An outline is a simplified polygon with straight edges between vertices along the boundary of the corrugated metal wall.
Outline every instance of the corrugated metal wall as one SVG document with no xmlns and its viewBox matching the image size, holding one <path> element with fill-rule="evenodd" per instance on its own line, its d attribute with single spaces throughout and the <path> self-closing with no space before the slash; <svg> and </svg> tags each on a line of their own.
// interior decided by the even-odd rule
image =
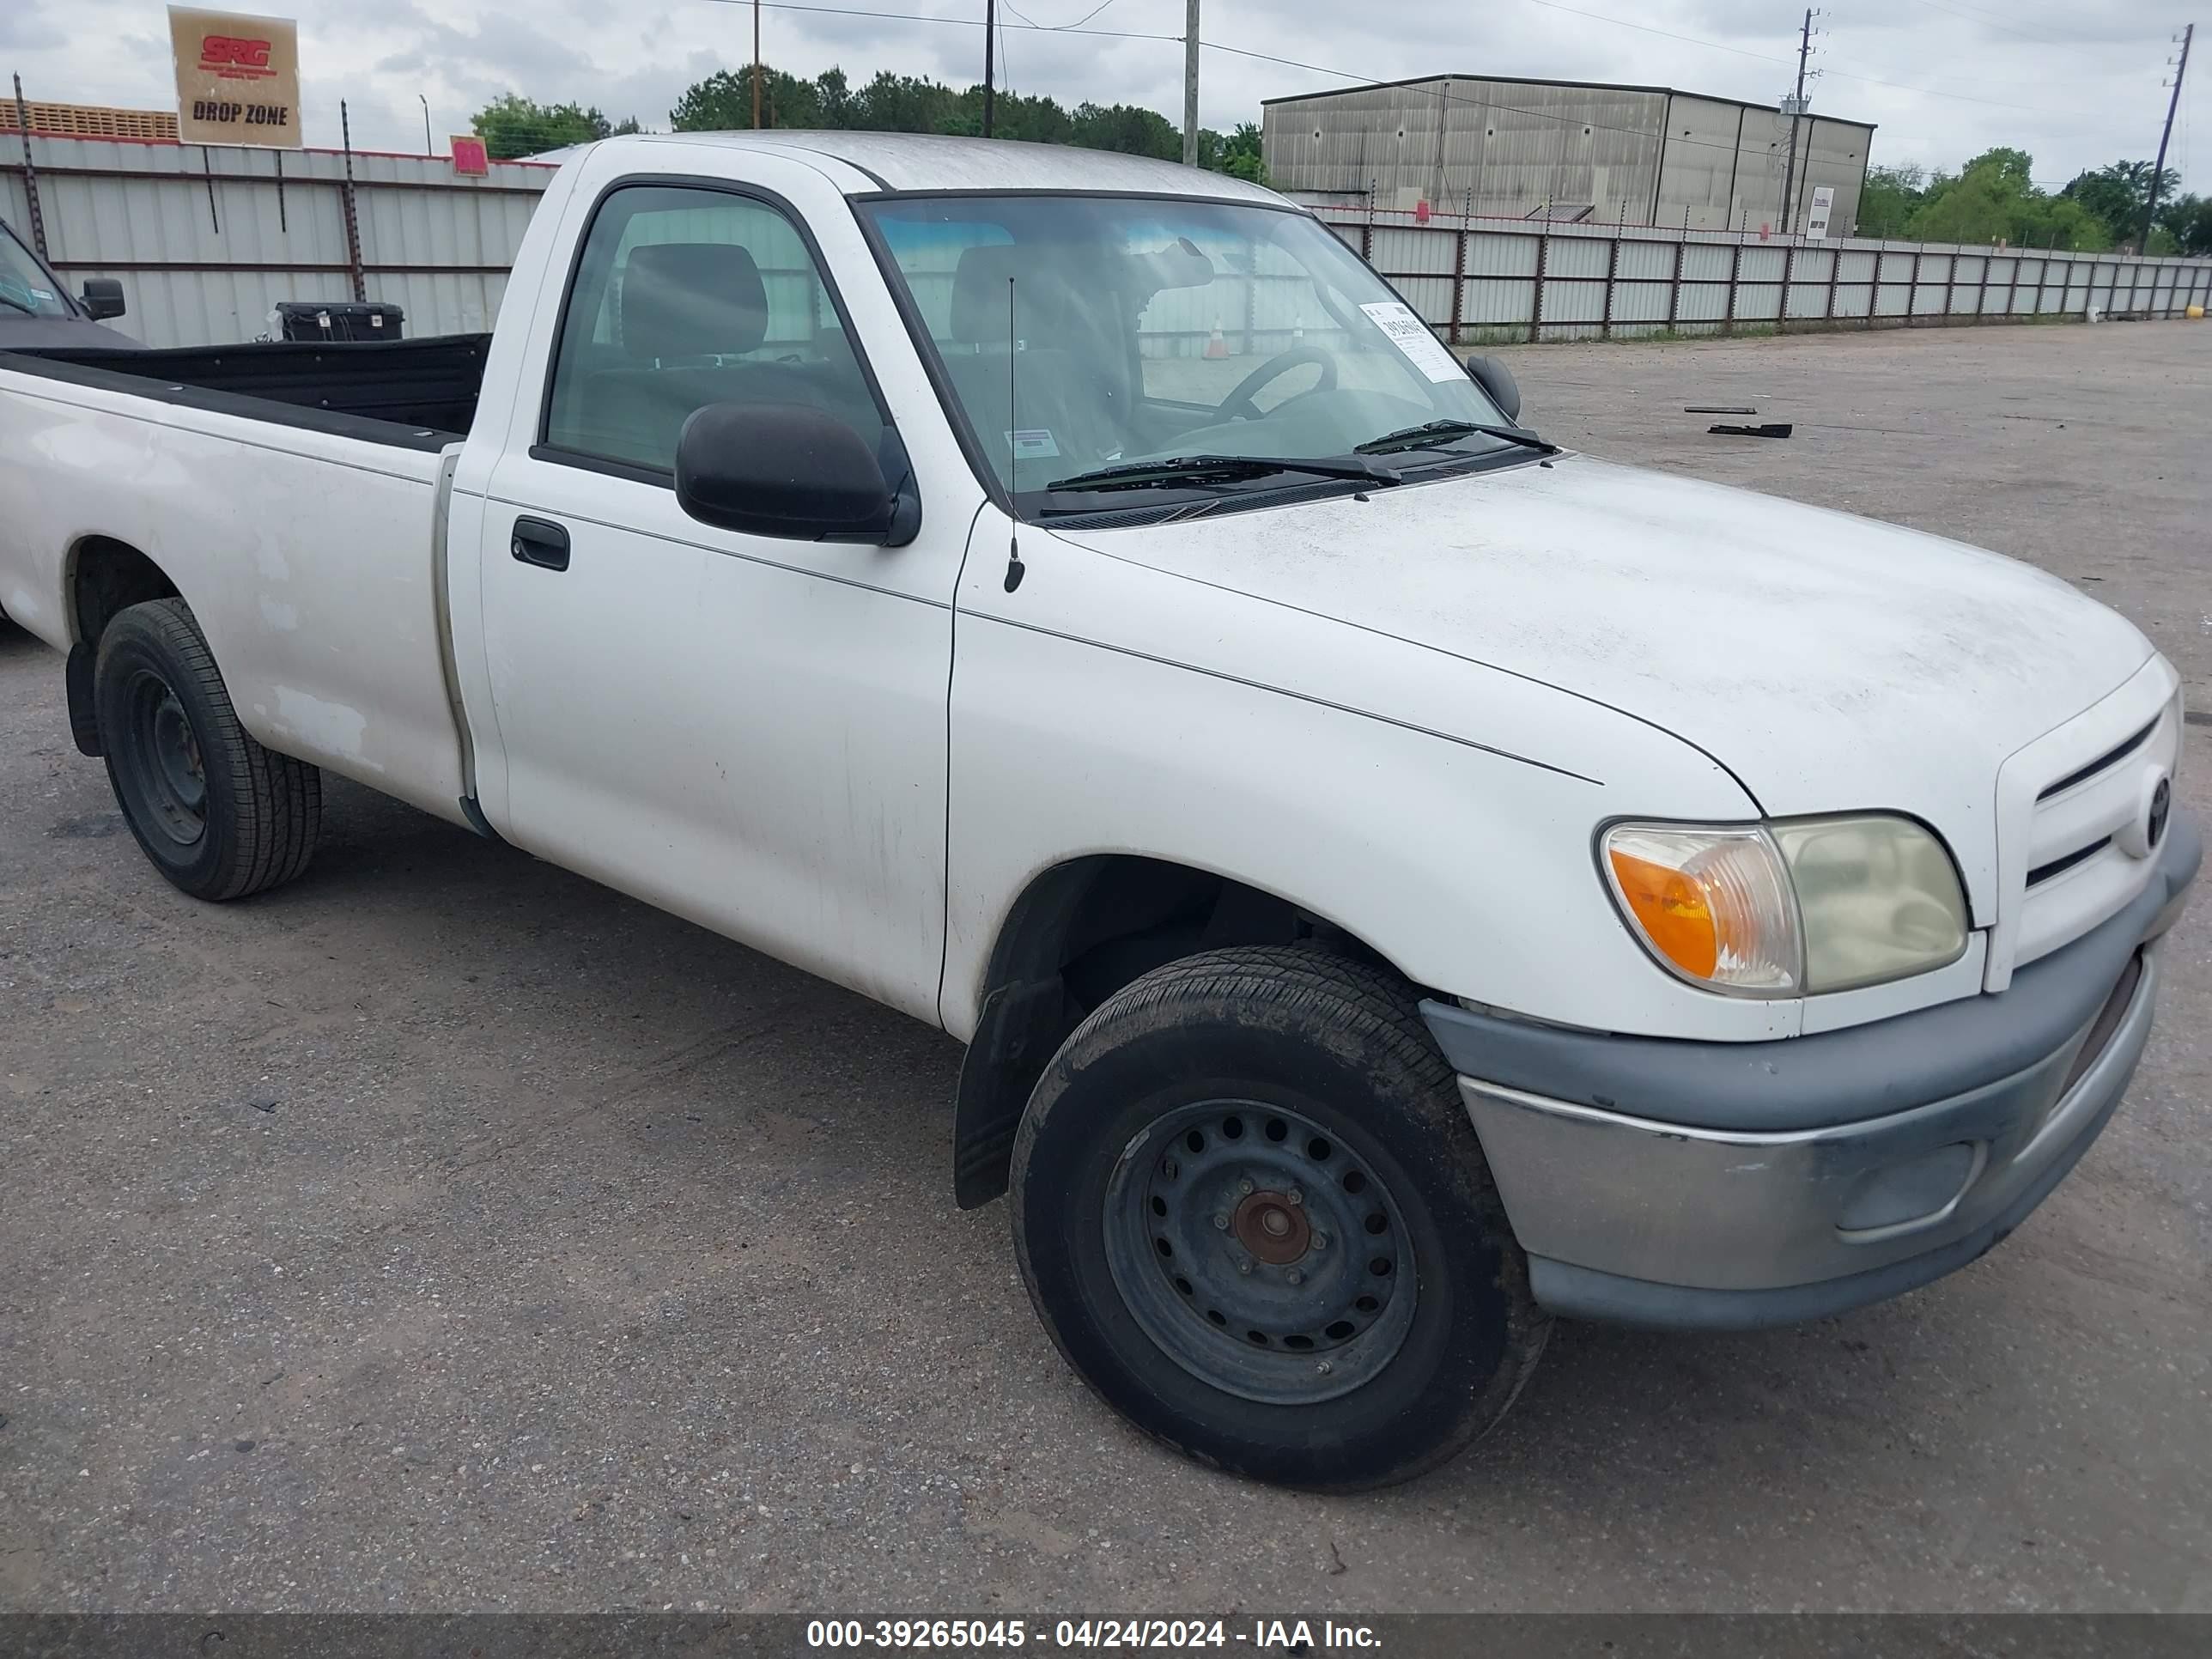
<svg viewBox="0 0 2212 1659">
<path fill-rule="evenodd" d="M 1418 223 L 1411 214 L 1315 204 L 1316 213 L 1397 287 L 1431 326 L 1455 340 L 1628 337 L 1668 331 L 1692 335 L 1796 325 L 1975 323 L 2001 318 L 2084 317 L 2093 307 L 2109 316 L 2179 317 L 2191 304 L 2212 306 L 2212 261 L 1885 242 L 1845 239 L 1763 238 L 1723 232 L 1577 224 L 1549 226 L 1455 216 Z"/>
<path fill-rule="evenodd" d="M 344 301 L 354 297 L 344 208 L 344 158 L 340 152 L 257 150 L 36 136 L 30 145 L 50 259 L 74 289 L 88 276 L 112 276 L 123 283 L 130 309 L 119 326 L 151 345 L 223 344 L 270 333 L 277 301 Z M 489 329 L 515 250 L 553 168 L 530 163 L 495 163 L 487 179 L 460 178 L 443 158 L 356 154 L 354 195 L 365 297 L 403 307 L 410 337 Z M 20 142 L 11 137 L 0 155 L 0 214 L 29 240 L 29 210 Z"/>
<path fill-rule="evenodd" d="M 1549 206 L 1587 207 L 1594 222 L 1712 229 L 1780 228 L 1790 124 L 1777 112 L 1656 89 L 1441 77 L 1268 103 L 1263 108 L 1263 149 L 1269 176 L 1278 187 L 1315 199 L 1404 209 L 1424 198 L 1438 211 L 1518 218 Z M 1799 121 L 1795 217 L 1802 225 L 1815 185 L 1835 188 L 1834 226 L 1853 228 L 1872 128 L 1809 116 Z"/>
</svg>

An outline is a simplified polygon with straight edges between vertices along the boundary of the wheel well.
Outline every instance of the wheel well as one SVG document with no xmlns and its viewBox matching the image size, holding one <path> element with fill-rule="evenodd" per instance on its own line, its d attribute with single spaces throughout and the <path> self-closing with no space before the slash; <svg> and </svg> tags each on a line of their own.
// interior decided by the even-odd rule
<svg viewBox="0 0 2212 1659">
<path fill-rule="evenodd" d="M 149 600 L 180 596 L 179 589 L 155 562 L 139 550 L 108 537 L 90 537 L 76 545 L 70 562 L 69 589 L 70 615 L 76 641 L 95 650 L 108 623 L 122 610 Z"/>
<path fill-rule="evenodd" d="M 100 639 L 112 618 L 129 606 L 155 599 L 181 596 L 177 587 L 152 560 L 138 550 L 113 538 L 92 536 L 73 547 L 65 579 L 68 617 L 74 639 L 64 669 L 68 710 L 73 736 L 81 754 L 98 757 L 103 747 L 93 705 L 94 668 Z"/>
<path fill-rule="evenodd" d="M 1227 878 L 1176 863 L 1129 855 L 1099 855 L 1072 860 L 1037 876 L 1011 908 L 991 956 L 981 1016 L 960 1078 L 955 1125 L 956 1199 L 965 1208 L 982 1204 L 1005 1192 L 1012 1139 L 1030 1093 L 1051 1055 L 1089 1013 L 1117 991 L 1152 969 L 1200 951 L 1234 945 L 1312 943 L 1380 962 L 1385 960 L 1358 938 L 1288 901 Z"/>
</svg>

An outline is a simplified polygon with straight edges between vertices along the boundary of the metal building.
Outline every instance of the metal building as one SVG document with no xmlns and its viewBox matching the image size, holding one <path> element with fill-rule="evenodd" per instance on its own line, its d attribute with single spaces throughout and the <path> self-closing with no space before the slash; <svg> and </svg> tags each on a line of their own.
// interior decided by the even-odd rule
<svg viewBox="0 0 2212 1659">
<path fill-rule="evenodd" d="M 1790 176 L 1792 119 L 1775 107 L 1653 87 L 1533 81 L 1503 77 L 1440 76 L 1267 100 L 1263 106 L 1264 161 L 1273 187 L 1307 201 L 1409 210 L 1425 200 L 1436 211 L 1715 230 L 1803 231 L 1819 186 L 1833 191 L 1827 234 L 1842 237 L 1854 232 L 1874 125 L 1808 113 L 1797 118 L 1790 223 L 1784 224 L 1784 180 Z"/>
</svg>

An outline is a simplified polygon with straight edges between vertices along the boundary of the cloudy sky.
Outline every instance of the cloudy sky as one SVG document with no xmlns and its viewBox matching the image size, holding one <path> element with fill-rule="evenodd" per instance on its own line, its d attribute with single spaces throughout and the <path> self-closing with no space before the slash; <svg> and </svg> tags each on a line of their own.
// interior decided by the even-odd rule
<svg viewBox="0 0 2212 1659">
<path fill-rule="evenodd" d="M 1873 159 L 1948 166 L 1996 143 L 2028 149 L 2039 181 L 2059 185 L 2083 167 L 2155 151 L 2171 37 L 2189 15 L 2179 0 L 1830 0 L 1816 23 L 1814 109 L 1879 124 Z M 1202 120 L 1222 129 L 1254 118 L 1262 98 L 1439 70 L 1658 84 L 1765 102 L 1789 88 L 1802 9 L 1778 0 L 1205 0 Z M 308 143 L 336 143 L 340 98 L 349 100 L 357 145 L 419 151 L 427 98 L 438 144 L 488 98 L 511 89 L 545 101 L 575 100 L 662 127 L 676 96 L 695 78 L 750 59 L 752 19 L 746 0 L 295 0 L 301 30 Z M 1002 0 L 1005 77 L 1015 88 L 1062 100 L 1146 102 L 1179 120 L 1181 47 L 1180 38 L 1184 0 Z M 0 70 L 19 73 L 31 98 L 173 107 L 165 10 L 152 0 L 0 0 Z M 824 6 L 767 6 L 762 13 L 765 58 L 799 74 L 839 64 L 857 82 L 882 67 L 965 83 L 981 77 L 982 0 L 828 0 Z M 2192 189 L 2212 190 L 2212 49 L 2197 64 L 2168 156 Z M 2191 105 L 2209 125 L 2191 154 Z"/>
</svg>

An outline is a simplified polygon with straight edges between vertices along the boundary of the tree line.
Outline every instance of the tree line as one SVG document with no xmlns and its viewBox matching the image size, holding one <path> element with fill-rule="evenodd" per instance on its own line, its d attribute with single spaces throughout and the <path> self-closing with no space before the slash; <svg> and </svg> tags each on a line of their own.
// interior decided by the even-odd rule
<svg viewBox="0 0 2212 1659">
<path fill-rule="evenodd" d="M 2158 205 L 2147 246 L 2142 239 L 2145 216 L 2151 208 L 2152 162 L 2124 160 L 2082 172 L 2055 193 L 2033 183 L 2031 155 L 2017 148 L 1996 148 L 1970 160 L 1956 173 L 1911 165 L 1869 167 L 1859 206 L 1856 233 L 1861 236 L 1971 245 L 2004 241 L 2012 246 L 2096 252 L 2124 247 L 2151 254 L 2212 255 L 2212 199 L 2180 192 L 2180 176 L 2169 167 L 2159 177 Z"/>
<path fill-rule="evenodd" d="M 984 89 L 979 82 L 960 89 L 927 77 L 880 72 L 857 87 L 836 66 L 808 79 L 763 65 L 759 88 L 763 126 L 981 136 Z M 1181 160 L 1182 131 L 1154 110 L 1133 104 L 1082 102 L 1071 110 L 1048 96 L 999 91 L 994 98 L 994 137 Z M 477 112 L 472 124 L 494 160 L 514 159 L 641 129 L 635 117 L 617 123 L 599 109 L 571 103 L 543 105 L 510 93 Z M 754 70 L 749 67 L 714 74 L 686 88 L 668 117 L 678 132 L 748 129 L 753 125 Z M 1202 167 L 1263 183 L 1259 125 L 1247 122 L 1226 134 L 1206 129 L 1200 134 L 1199 159 Z"/>
</svg>

